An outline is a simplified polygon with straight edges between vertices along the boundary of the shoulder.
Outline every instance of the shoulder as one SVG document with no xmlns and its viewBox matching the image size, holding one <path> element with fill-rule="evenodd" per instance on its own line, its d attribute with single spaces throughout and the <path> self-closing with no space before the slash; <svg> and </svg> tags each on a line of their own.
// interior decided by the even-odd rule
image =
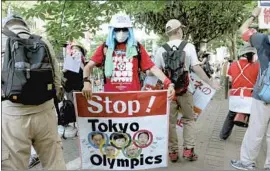
<svg viewBox="0 0 270 171">
<path fill-rule="evenodd" d="M 186 46 L 185 46 L 184 50 L 188 50 L 186 51 L 190 50 L 194 50 L 195 48 L 195 46 L 191 43 L 187 42 Z"/>
</svg>

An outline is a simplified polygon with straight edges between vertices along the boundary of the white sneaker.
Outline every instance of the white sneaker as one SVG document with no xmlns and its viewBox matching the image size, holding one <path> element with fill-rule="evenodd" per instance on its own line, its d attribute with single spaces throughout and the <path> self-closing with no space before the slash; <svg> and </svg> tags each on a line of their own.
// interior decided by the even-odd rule
<svg viewBox="0 0 270 171">
<path fill-rule="evenodd" d="M 256 163 L 252 163 L 248 165 L 244 164 L 242 161 L 238 160 L 231 160 L 231 163 L 232 167 L 233 167 L 240 170 L 255 170 L 256 169 L 255 164 Z"/>
</svg>

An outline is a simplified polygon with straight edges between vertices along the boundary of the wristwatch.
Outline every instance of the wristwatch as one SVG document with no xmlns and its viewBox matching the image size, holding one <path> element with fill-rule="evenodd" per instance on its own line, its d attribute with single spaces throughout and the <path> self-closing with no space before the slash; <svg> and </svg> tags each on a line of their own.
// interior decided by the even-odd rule
<svg viewBox="0 0 270 171">
<path fill-rule="evenodd" d="M 87 78 L 89 77 L 87 77 L 83 78 L 84 83 L 85 82 L 89 82 L 91 85 L 91 81 Z"/>
</svg>

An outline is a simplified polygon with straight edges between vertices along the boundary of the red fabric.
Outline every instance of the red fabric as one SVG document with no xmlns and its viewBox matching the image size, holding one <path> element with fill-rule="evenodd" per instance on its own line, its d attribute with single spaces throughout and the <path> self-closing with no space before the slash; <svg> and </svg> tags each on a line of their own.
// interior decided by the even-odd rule
<svg viewBox="0 0 270 171">
<path fill-rule="evenodd" d="M 111 78 L 107 78 L 106 80 L 106 84 L 104 86 L 104 91 L 108 92 L 129 91 L 137 91 L 141 90 L 141 87 L 139 79 L 138 70 L 138 59 L 136 58 L 130 59 L 130 61 L 125 61 L 126 59 L 125 53 L 126 47 L 126 45 L 122 43 L 117 45 L 113 54 L 113 59 L 114 65 L 113 74 Z M 153 67 L 154 65 L 146 51 L 143 47 L 144 46 L 140 46 L 141 56 L 141 62 L 140 66 L 143 71 L 147 70 Z M 98 66 L 102 65 L 104 55 L 103 54 L 103 44 L 97 48 L 97 49 L 95 53 L 91 58 L 91 60 L 95 62 Z"/>
<path fill-rule="evenodd" d="M 242 34 L 242 39 L 247 42 L 249 42 L 250 38 L 253 34 L 257 32 L 255 29 L 249 29 Z"/>
<path fill-rule="evenodd" d="M 237 89 L 240 87 L 242 87 L 253 88 L 256 82 L 257 77 L 259 70 L 259 64 L 258 62 L 252 63 L 245 69 L 243 73 L 253 84 L 252 84 L 243 77 L 245 76 L 241 75 L 235 82 L 233 81 L 237 78 L 241 71 L 237 64 L 237 62 L 233 62 L 230 67 L 228 71 L 228 76 L 229 74 L 232 78 L 232 89 Z M 248 61 L 244 59 L 240 59 L 239 62 L 240 65 L 242 69 L 248 64 Z M 252 97 L 252 91 L 250 90 L 244 90 L 244 96 Z M 231 90 L 230 93 L 232 95 L 239 96 L 240 94 L 240 90 L 239 90 L 234 93 Z"/>
</svg>

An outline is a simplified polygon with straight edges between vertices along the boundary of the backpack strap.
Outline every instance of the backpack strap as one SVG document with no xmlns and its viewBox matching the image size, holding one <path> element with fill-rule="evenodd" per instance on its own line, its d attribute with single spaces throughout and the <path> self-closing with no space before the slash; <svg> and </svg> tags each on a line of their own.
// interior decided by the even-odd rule
<svg viewBox="0 0 270 171">
<path fill-rule="evenodd" d="M 7 29 L 2 29 L 2 33 L 8 37 L 20 37 L 18 35 L 6 28 Z"/>
<path fill-rule="evenodd" d="M 240 73 L 239 74 L 235 79 L 232 84 L 233 84 L 238 80 L 241 75 L 250 83 L 254 85 L 254 83 L 252 83 L 244 74 L 244 70 L 249 67 L 247 66 L 250 66 L 250 63 L 247 64 L 242 68 L 238 60 L 237 63 L 239 70 L 240 68 Z"/>
<path fill-rule="evenodd" d="M 166 43 L 163 45 L 162 46 L 167 52 L 172 50 L 171 49 L 171 48 L 168 43 Z"/>
<path fill-rule="evenodd" d="M 183 40 L 180 44 L 178 48 L 179 51 L 183 51 L 188 42 Z"/>
</svg>

